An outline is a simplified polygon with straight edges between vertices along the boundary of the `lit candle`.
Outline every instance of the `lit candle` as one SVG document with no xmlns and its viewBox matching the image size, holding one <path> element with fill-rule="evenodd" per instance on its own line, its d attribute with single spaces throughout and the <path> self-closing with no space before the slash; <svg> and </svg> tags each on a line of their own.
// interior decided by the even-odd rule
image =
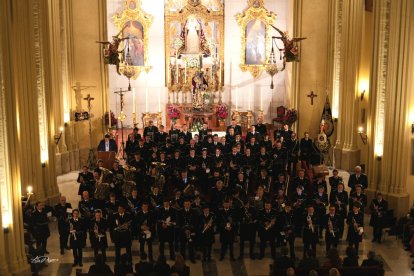
<svg viewBox="0 0 414 276">
<path fill-rule="evenodd" d="M 160 103 L 161 99 L 161 88 L 159 88 L 158 91 L 158 112 L 161 112 L 161 107 Z"/>
<path fill-rule="evenodd" d="M 136 93 L 135 88 L 132 88 L 133 96 L 133 107 L 132 111 L 133 109 L 132 113 L 135 114 L 136 112 Z"/>
<path fill-rule="evenodd" d="M 220 59 L 219 72 L 219 85 L 221 85 L 222 81 L 222 62 Z"/>
<path fill-rule="evenodd" d="M 236 111 L 238 111 L 238 87 L 237 86 L 235 91 L 236 93 Z"/>
<path fill-rule="evenodd" d="M 145 96 L 145 112 L 148 112 L 148 87 L 146 87 Z"/>
</svg>

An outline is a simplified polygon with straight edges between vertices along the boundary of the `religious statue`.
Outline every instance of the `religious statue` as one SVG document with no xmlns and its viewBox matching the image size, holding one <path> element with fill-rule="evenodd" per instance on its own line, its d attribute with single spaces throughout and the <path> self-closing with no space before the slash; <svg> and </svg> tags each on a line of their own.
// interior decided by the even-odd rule
<svg viewBox="0 0 414 276">
<path fill-rule="evenodd" d="M 120 53 L 123 53 L 123 50 L 119 51 L 118 49 L 120 44 L 123 40 L 130 38 L 128 37 L 120 37 L 120 36 L 125 28 L 125 26 L 116 36 L 112 36 L 112 42 L 106 41 L 97 41 L 97 43 L 105 45 L 104 46 L 104 56 L 105 62 L 106 64 L 115 65 L 117 70 L 117 74 L 121 75 L 119 68 L 120 61 L 119 56 Z"/>
<path fill-rule="evenodd" d="M 286 62 L 290 62 L 299 61 L 298 48 L 297 44 L 295 43 L 305 39 L 307 39 L 302 37 L 293 38 L 289 38 L 287 32 L 284 32 L 272 25 L 271 25 L 280 35 L 280 37 L 276 37 L 276 38 L 281 40 L 284 46 L 284 49 L 282 49 L 284 53 L 283 60 L 283 69 L 281 70 L 284 70 L 286 66 Z"/>
<path fill-rule="evenodd" d="M 180 38 L 182 41 L 182 46 L 179 50 L 180 53 L 189 54 L 197 54 L 210 55 L 210 51 L 207 45 L 207 41 L 202 26 L 202 22 L 196 18 L 191 17 L 186 20 L 180 36 Z"/>
<path fill-rule="evenodd" d="M 200 71 L 195 73 L 194 77 L 192 79 L 192 104 L 194 109 L 202 109 L 204 106 L 204 100 L 203 95 L 206 90 L 208 86 L 208 82 L 206 80 L 202 71 Z"/>
</svg>

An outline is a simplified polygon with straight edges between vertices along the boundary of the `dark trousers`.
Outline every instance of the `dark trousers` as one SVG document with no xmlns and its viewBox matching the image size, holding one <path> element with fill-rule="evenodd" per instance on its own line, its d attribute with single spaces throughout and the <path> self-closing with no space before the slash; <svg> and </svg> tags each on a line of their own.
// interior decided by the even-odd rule
<svg viewBox="0 0 414 276">
<path fill-rule="evenodd" d="M 81 247 L 75 247 L 71 249 L 74 251 L 73 252 L 74 262 L 74 264 L 82 264 L 83 248 Z"/>
<path fill-rule="evenodd" d="M 328 236 L 327 235 L 325 239 L 326 243 L 326 251 L 328 252 L 331 248 L 331 247 L 336 249 L 338 245 L 338 238 L 335 238 Z M 325 234 L 326 236 L 326 233 Z"/>
<path fill-rule="evenodd" d="M 234 241 L 232 240 L 227 239 L 223 239 L 221 243 L 221 252 L 220 257 L 223 259 L 226 253 L 228 247 L 229 249 L 229 253 L 231 258 L 234 258 Z"/>
<path fill-rule="evenodd" d="M 105 246 L 94 246 L 94 255 L 95 259 L 96 257 L 99 253 L 100 250 L 102 253 L 102 257 L 103 255 L 104 262 L 106 262 L 106 250 Z"/>
<path fill-rule="evenodd" d="M 251 259 L 254 255 L 254 250 L 255 240 L 253 239 L 240 239 L 240 257 L 243 257 L 244 255 L 244 245 L 245 241 L 248 241 L 249 243 L 249 255 Z"/>
<path fill-rule="evenodd" d="M 273 257 L 274 259 L 276 255 L 275 252 L 276 252 L 275 245 L 276 247 L 275 240 L 273 239 L 261 239 L 260 242 L 260 258 L 263 258 L 266 246 L 267 241 L 268 241 L 270 246 L 271 252 L 272 259 Z"/>
<path fill-rule="evenodd" d="M 303 255 L 305 259 L 306 255 L 306 254 L 309 249 L 312 249 L 313 255 L 313 257 L 316 257 L 316 242 L 314 242 L 304 241 L 304 251 Z"/>
<path fill-rule="evenodd" d="M 295 257 L 295 250 L 294 245 L 295 241 L 295 237 L 291 237 L 286 240 L 286 241 L 289 245 L 289 248 L 290 256 L 293 260 Z"/>
<path fill-rule="evenodd" d="M 164 243 L 167 242 L 168 242 L 170 254 L 170 258 L 173 259 L 175 259 L 175 257 L 174 244 L 172 240 L 168 240 L 170 241 L 160 241 L 159 246 L 160 255 L 166 256 L 164 254 L 165 249 L 164 251 Z"/>
<path fill-rule="evenodd" d="M 39 238 L 41 239 L 37 239 L 36 242 L 36 247 L 39 248 L 37 249 L 42 248 L 42 252 L 45 253 L 47 250 L 47 238 Z"/>
<path fill-rule="evenodd" d="M 131 246 L 122 246 L 115 244 L 115 264 L 119 265 L 120 263 L 120 258 L 121 254 L 120 253 L 122 248 L 124 247 L 126 250 L 127 255 L 128 253 L 129 258 L 129 262 L 132 263 L 132 257 Z"/>
<path fill-rule="evenodd" d="M 60 249 L 63 250 L 67 247 L 67 244 L 69 233 L 65 232 L 59 232 L 59 237 Z"/>
<path fill-rule="evenodd" d="M 342 239 L 345 225 L 344 222 L 344 218 L 340 218 L 338 223 L 339 233 L 339 234 L 338 238 L 341 239 Z"/>
<path fill-rule="evenodd" d="M 181 233 L 181 229 L 177 227 L 177 228 L 174 229 L 175 233 L 174 234 L 174 244 L 175 250 L 176 252 L 180 251 L 180 243 L 181 239 L 180 237 Z"/>
<path fill-rule="evenodd" d="M 210 260 L 211 258 L 212 247 L 212 243 L 205 243 L 203 244 L 202 244 L 203 260 Z"/>
<path fill-rule="evenodd" d="M 190 260 L 195 260 L 194 243 L 192 240 L 191 242 L 186 238 L 180 240 L 181 249 L 180 252 L 184 259 L 186 258 L 186 248 L 188 245 L 188 248 Z"/>
<path fill-rule="evenodd" d="M 298 157 L 290 157 L 288 161 L 288 171 L 290 176 L 292 176 L 292 177 L 296 175 L 296 166 L 298 162 Z"/>
<path fill-rule="evenodd" d="M 382 238 L 382 231 L 384 229 L 380 226 L 375 226 L 374 225 L 373 230 L 374 239 L 380 242 Z"/>
<path fill-rule="evenodd" d="M 148 252 L 148 256 L 150 261 L 154 260 L 153 259 L 153 255 L 152 240 L 150 239 L 140 239 L 140 251 L 141 257 L 144 252 L 145 254 L 145 244 L 147 244 Z"/>
<path fill-rule="evenodd" d="M 361 242 L 357 241 L 359 242 L 349 242 L 349 246 L 354 247 L 357 253 L 358 256 L 359 254 L 358 252 L 359 248 L 359 243 Z"/>
</svg>

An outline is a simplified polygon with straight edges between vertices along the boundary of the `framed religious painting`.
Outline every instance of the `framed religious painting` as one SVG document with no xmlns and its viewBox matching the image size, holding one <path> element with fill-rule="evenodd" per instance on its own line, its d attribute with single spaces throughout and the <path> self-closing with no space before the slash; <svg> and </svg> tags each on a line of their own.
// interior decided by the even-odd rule
<svg viewBox="0 0 414 276">
<path fill-rule="evenodd" d="M 129 78 L 136 79 L 142 71 L 148 72 L 151 68 L 148 63 L 148 33 L 153 20 L 152 16 L 144 12 L 141 8 L 141 0 L 126 0 L 124 10 L 119 14 L 115 14 L 113 17 L 114 24 L 120 33 L 121 40 L 120 48 L 121 50 L 119 54 L 121 62 L 119 70 L 121 74 L 129 75 Z"/>
<path fill-rule="evenodd" d="M 267 10 L 264 6 L 264 0 L 249 0 L 249 7 L 242 13 L 237 14 L 236 18 L 241 30 L 241 62 L 240 67 L 243 72 L 249 71 L 255 79 L 259 77 L 265 68 L 264 66 L 270 53 L 271 45 L 271 40 L 270 25 L 273 24 L 276 18 L 276 14 Z"/>
</svg>

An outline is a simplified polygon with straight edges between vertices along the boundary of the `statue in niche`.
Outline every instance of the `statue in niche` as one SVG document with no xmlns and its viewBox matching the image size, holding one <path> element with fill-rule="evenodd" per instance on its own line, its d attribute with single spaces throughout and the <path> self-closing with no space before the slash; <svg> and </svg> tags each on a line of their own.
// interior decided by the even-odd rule
<svg viewBox="0 0 414 276">
<path fill-rule="evenodd" d="M 203 95 L 206 90 L 208 86 L 208 84 L 204 76 L 203 70 L 195 73 L 194 77 L 192 79 L 192 102 L 193 108 L 199 110 L 204 108 L 204 99 Z"/>
<path fill-rule="evenodd" d="M 180 37 L 181 38 L 183 47 L 178 51 L 185 54 L 195 55 L 202 54 L 205 56 L 210 56 L 210 51 L 207 45 L 207 41 L 202 26 L 202 22 L 196 18 L 190 16 L 186 21 L 182 30 Z"/>
</svg>

